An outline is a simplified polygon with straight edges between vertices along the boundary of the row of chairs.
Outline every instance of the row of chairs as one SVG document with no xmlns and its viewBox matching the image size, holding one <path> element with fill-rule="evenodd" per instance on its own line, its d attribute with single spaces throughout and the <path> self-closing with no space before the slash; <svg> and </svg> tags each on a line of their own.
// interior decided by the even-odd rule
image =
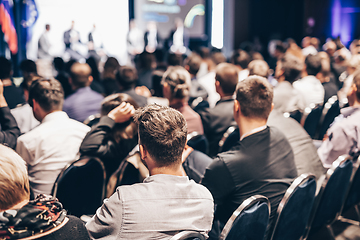
<svg viewBox="0 0 360 240">
<path fill-rule="evenodd" d="M 284 113 L 284 117 L 290 117 L 294 119 L 300 123 L 311 137 L 311 138 L 315 139 L 322 140 L 327 130 L 337 115 L 338 116 L 340 113 L 340 104 L 338 99 L 336 95 L 334 95 L 323 105 L 310 104 L 310 107 L 305 108 L 304 113 L 297 111 L 290 113 Z"/>
</svg>

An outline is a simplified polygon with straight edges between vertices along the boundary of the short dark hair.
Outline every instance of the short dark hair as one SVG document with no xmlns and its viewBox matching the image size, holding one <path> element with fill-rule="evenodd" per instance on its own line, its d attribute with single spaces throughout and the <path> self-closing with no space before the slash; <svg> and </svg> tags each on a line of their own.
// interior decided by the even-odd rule
<svg viewBox="0 0 360 240">
<path fill-rule="evenodd" d="M 281 69 L 285 72 L 284 73 L 285 80 L 291 83 L 298 79 L 303 68 L 303 64 L 301 60 L 295 56 L 291 54 L 284 54 L 279 60 L 281 65 Z"/>
<path fill-rule="evenodd" d="M 0 79 L 6 79 L 11 77 L 12 65 L 11 61 L 6 58 L 2 56 L 0 58 Z"/>
<path fill-rule="evenodd" d="M 180 54 L 173 53 L 169 53 L 167 58 L 167 62 L 169 66 L 182 66 L 183 64 L 183 56 Z"/>
<path fill-rule="evenodd" d="M 200 66 L 202 62 L 202 58 L 198 55 L 196 54 L 192 54 L 186 59 L 185 60 L 185 66 L 188 66 L 189 68 L 189 70 L 188 70 L 190 74 L 195 75 L 197 74 L 200 68 Z"/>
<path fill-rule="evenodd" d="M 135 68 L 130 66 L 123 66 L 119 68 L 115 75 L 116 79 L 118 83 L 123 89 L 123 90 L 127 90 L 130 89 L 135 86 L 138 79 L 138 77 L 137 72 Z"/>
<path fill-rule="evenodd" d="M 321 70 L 321 58 L 317 55 L 319 54 L 315 55 L 309 54 L 306 58 L 305 60 L 306 70 L 308 74 L 308 75 L 312 75 L 314 76 L 318 74 Z"/>
<path fill-rule="evenodd" d="M 262 60 L 254 60 L 250 62 L 248 66 L 249 74 L 250 75 L 256 75 L 267 78 L 269 74 L 269 66 L 266 61 Z"/>
<path fill-rule="evenodd" d="M 20 70 L 23 72 L 32 73 L 37 74 L 37 67 L 35 62 L 29 59 L 27 59 L 23 60 L 20 64 Z"/>
<path fill-rule="evenodd" d="M 51 112 L 57 110 L 62 110 L 63 103 L 64 99 L 64 92 L 62 87 L 59 81 L 53 78 L 49 79 L 40 78 L 32 82 L 29 91 L 29 98 L 28 102 L 33 108 L 33 99 L 38 102 L 42 109 L 46 112 Z"/>
<path fill-rule="evenodd" d="M 79 88 L 85 87 L 87 86 L 89 82 L 89 78 L 91 75 L 92 70 L 91 69 L 89 65 L 85 63 L 79 63 L 77 62 L 73 64 L 70 69 L 70 75 L 72 82 L 73 85 Z"/>
<path fill-rule="evenodd" d="M 129 103 L 134 106 L 135 110 L 136 109 L 138 108 L 138 104 L 134 101 L 132 97 L 127 94 L 123 93 L 115 93 L 105 97 L 101 103 L 101 115 L 106 115 L 112 110 L 118 106 L 123 102 L 125 102 Z"/>
<path fill-rule="evenodd" d="M 240 49 L 237 50 L 236 49 L 231 57 L 231 63 L 233 63 L 235 65 L 239 66 L 243 69 L 245 69 L 247 68 L 249 63 L 250 63 L 251 59 L 250 55 L 245 51 Z"/>
<path fill-rule="evenodd" d="M 216 74 L 215 78 L 220 84 L 221 88 L 226 95 L 233 95 L 234 92 L 236 88 L 236 86 L 238 82 L 238 69 L 233 64 L 227 63 L 220 63 L 216 68 Z"/>
<path fill-rule="evenodd" d="M 172 108 L 155 104 L 151 104 L 136 111 L 134 117 L 134 121 L 138 124 L 139 140 L 140 144 L 145 146 L 150 155 L 154 158 L 159 167 L 168 166 L 175 164 L 181 163 L 182 155 L 186 143 L 187 133 L 187 127 L 186 122 L 182 114 L 178 111 Z"/>
<path fill-rule="evenodd" d="M 238 83 L 236 91 L 236 100 L 239 102 L 241 111 L 245 117 L 263 119 L 267 119 L 270 113 L 272 106 L 273 94 L 273 90 L 269 82 L 265 78 L 258 76 L 251 76 Z"/>
</svg>

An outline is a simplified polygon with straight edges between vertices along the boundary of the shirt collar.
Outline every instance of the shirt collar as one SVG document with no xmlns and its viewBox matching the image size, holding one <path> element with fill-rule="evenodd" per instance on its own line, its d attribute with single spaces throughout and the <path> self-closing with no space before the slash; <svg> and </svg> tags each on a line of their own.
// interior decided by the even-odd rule
<svg viewBox="0 0 360 240">
<path fill-rule="evenodd" d="M 50 113 L 46 115 L 42 121 L 42 123 L 46 122 L 60 119 L 64 119 L 69 118 L 67 114 L 63 111 L 56 111 L 51 113 Z"/>
<path fill-rule="evenodd" d="M 170 182 L 179 183 L 188 182 L 189 180 L 188 176 L 179 176 L 164 174 L 157 174 L 148 177 L 143 180 L 144 183 L 155 182 L 164 182 L 168 183 Z"/>
<path fill-rule="evenodd" d="M 340 110 L 341 113 L 345 118 L 351 115 L 355 112 L 360 109 L 360 107 L 347 107 Z"/>
<path fill-rule="evenodd" d="M 261 126 L 250 131 L 245 133 L 242 135 L 241 134 L 240 141 L 241 141 L 248 136 L 249 136 L 257 132 L 259 132 L 266 129 L 267 125 L 262 125 L 264 126 Z"/>
</svg>

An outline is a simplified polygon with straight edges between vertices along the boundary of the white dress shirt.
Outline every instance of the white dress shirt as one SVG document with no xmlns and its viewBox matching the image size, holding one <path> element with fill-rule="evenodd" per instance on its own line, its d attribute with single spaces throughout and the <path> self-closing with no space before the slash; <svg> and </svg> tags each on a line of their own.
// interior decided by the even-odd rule
<svg viewBox="0 0 360 240">
<path fill-rule="evenodd" d="M 89 127 L 77 121 L 70 119 L 64 111 L 56 111 L 45 116 L 41 124 L 29 132 L 23 135 L 18 138 L 16 150 L 19 155 L 24 159 L 27 164 L 30 183 L 31 186 L 35 195 L 42 193 L 46 194 L 50 194 L 54 183 L 61 170 L 69 163 L 73 161 L 78 157 L 79 149 L 81 143 L 86 134 L 90 129 Z"/>
<path fill-rule="evenodd" d="M 303 79 L 298 80 L 293 83 L 293 87 L 303 94 L 303 95 L 305 99 L 307 108 L 311 103 L 317 104 L 321 104 L 322 105 L 324 101 L 324 96 L 325 92 L 323 87 L 320 81 L 314 76 L 308 76 L 301 78 Z"/>
</svg>

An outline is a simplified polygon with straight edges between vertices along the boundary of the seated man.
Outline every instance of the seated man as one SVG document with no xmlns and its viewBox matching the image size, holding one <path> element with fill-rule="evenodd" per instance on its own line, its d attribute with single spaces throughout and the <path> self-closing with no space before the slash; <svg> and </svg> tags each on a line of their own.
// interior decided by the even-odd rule
<svg viewBox="0 0 360 240">
<path fill-rule="evenodd" d="M 359 139 L 360 133 L 360 87 L 360 72 L 357 72 L 354 76 L 353 83 L 348 92 L 347 96 L 350 107 L 345 108 L 341 109 L 341 115 L 337 117 L 334 121 L 333 125 L 328 129 L 326 137 L 322 144 L 318 150 L 319 156 L 325 168 L 330 168 L 332 164 L 340 155 L 344 154 L 348 154 L 353 156 L 357 154 L 360 150 L 360 143 Z"/>
<path fill-rule="evenodd" d="M 91 75 L 91 69 L 89 65 L 80 63 L 74 63 L 70 70 L 70 75 L 69 82 L 74 92 L 69 96 L 65 99 L 64 104 L 63 110 L 67 113 L 69 117 L 78 121 L 82 122 L 88 117 L 95 114 L 100 113 L 101 103 L 104 97 L 100 93 L 96 92 L 90 88 L 93 78 Z"/>
<path fill-rule="evenodd" d="M 30 181 L 30 185 L 35 195 L 42 193 L 46 194 L 50 194 L 54 183 L 61 170 L 69 163 L 76 160 L 81 142 L 90 128 L 80 122 L 70 119 L 66 113 L 62 111 L 64 93 L 60 83 L 54 79 L 38 79 L 33 82 L 29 91 L 29 103 L 32 107 L 35 118 L 42 123 L 39 126 L 18 138 L 16 150 L 28 165 L 28 172 Z"/>
<path fill-rule="evenodd" d="M 149 105 L 135 112 L 134 119 L 138 124 L 140 150 L 141 158 L 149 169 L 150 177 L 146 178 L 143 183 L 127 186 L 119 186 L 117 190 L 97 211 L 94 217 L 86 225 L 92 239 L 166 239 L 183 230 L 196 230 L 206 235 L 211 227 L 213 216 L 213 201 L 210 193 L 207 189 L 184 176 L 184 172 L 182 168 L 182 154 L 186 141 L 187 129 L 184 117 L 176 110 L 158 105 Z"/>
<path fill-rule="evenodd" d="M 267 119 L 272 108 L 273 91 L 271 86 L 265 78 L 257 76 L 251 76 L 238 83 L 236 93 L 236 99 L 234 102 L 234 117 L 239 127 L 240 135 L 240 139 L 233 148 L 226 152 L 218 154 L 206 171 L 201 183 L 208 188 L 212 194 L 217 207 L 214 218 L 225 224 L 232 214 L 235 209 L 246 199 L 251 196 L 258 194 L 266 196 L 270 200 L 271 206 L 270 226 L 272 225 L 278 205 L 291 182 L 297 175 L 293 152 L 289 143 L 285 136 L 276 128 L 267 126 Z"/>
<path fill-rule="evenodd" d="M 27 174 L 26 165 L 22 158 L 11 149 L 0 144 L 0 197 L 0 226 L 0 239 L 39 239 L 43 240 L 58 239 L 66 240 L 71 239 L 86 240 L 90 238 L 81 220 L 73 216 L 68 216 L 60 203 L 55 199 L 49 196 L 39 195 L 39 198 L 29 202 L 30 194 L 29 180 Z"/>
<path fill-rule="evenodd" d="M 236 84 L 238 83 L 238 71 L 237 67 L 231 64 L 227 63 L 220 63 L 216 68 L 215 84 L 216 92 L 219 93 L 221 99 L 217 102 L 215 108 L 209 108 L 201 110 L 198 112 L 202 120 L 203 125 L 204 129 L 204 133 L 209 142 L 209 155 L 212 157 L 217 154 L 219 149 L 218 145 L 223 135 L 229 127 L 235 125 L 235 123 L 232 111 L 234 103 L 233 99 L 233 95 L 236 88 Z"/>
</svg>

